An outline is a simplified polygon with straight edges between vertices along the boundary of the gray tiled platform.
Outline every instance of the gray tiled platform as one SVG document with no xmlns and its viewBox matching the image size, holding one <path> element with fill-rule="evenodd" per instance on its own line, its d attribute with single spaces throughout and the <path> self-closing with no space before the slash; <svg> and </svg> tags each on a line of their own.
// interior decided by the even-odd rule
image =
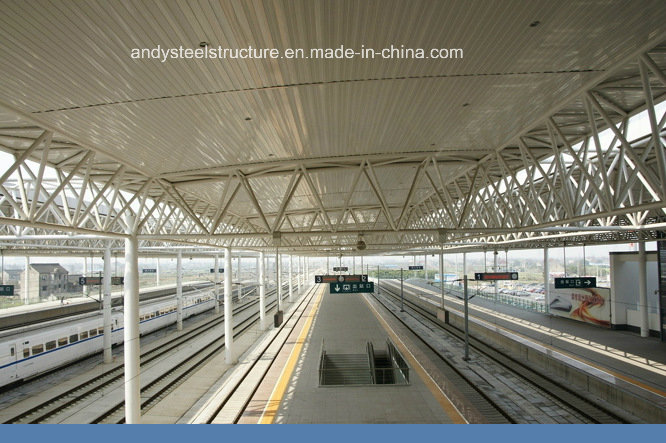
<svg viewBox="0 0 666 443">
<path fill-rule="evenodd" d="M 276 418 L 275 423 L 452 423 L 451 418 L 447 415 L 433 395 L 412 370 L 411 384 L 406 386 L 361 386 L 319 387 L 319 359 L 323 340 L 326 351 L 330 353 L 366 353 L 366 341 L 372 341 L 376 348 L 384 348 L 388 335 L 362 298 L 354 295 L 325 294 L 305 345 Z"/>
<path fill-rule="evenodd" d="M 493 324 L 518 332 L 522 335 L 570 354 L 644 384 L 662 391 L 666 391 L 666 343 L 654 337 L 641 338 L 637 333 L 620 330 L 613 330 L 556 316 L 524 310 L 475 296 L 470 302 L 471 314 Z M 410 280 L 406 285 L 406 290 L 415 291 L 439 303 L 439 289 L 418 280 Z M 462 309 L 462 300 L 447 295 L 446 302 L 448 308 Z"/>
</svg>

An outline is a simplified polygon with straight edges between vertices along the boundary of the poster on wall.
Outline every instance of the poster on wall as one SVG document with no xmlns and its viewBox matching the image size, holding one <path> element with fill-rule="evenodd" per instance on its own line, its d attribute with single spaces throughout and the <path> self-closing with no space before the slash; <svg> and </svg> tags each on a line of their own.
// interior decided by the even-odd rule
<svg viewBox="0 0 666 443">
<path fill-rule="evenodd" d="M 551 284 L 550 291 L 550 302 L 549 309 L 551 314 L 575 320 L 610 328 L 610 288 L 598 288 L 556 289 Z"/>
</svg>

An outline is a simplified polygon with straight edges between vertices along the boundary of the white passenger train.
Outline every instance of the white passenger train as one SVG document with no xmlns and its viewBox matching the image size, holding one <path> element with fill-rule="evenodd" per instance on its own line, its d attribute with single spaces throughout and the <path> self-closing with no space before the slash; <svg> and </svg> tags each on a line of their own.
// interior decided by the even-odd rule
<svg viewBox="0 0 666 443">
<path fill-rule="evenodd" d="M 28 332 L 12 334 L 0 339 L 0 387 L 43 373 L 103 350 L 103 317 L 101 312 L 94 316 L 85 318 L 79 321 L 68 321 L 58 326 L 45 327 Z M 140 307 L 140 333 L 144 334 L 175 323 L 177 306 L 175 296 L 166 300 L 147 302 Z M 183 319 L 213 308 L 215 301 L 212 290 L 195 291 L 191 294 L 183 295 Z M 113 312 L 112 317 L 112 343 L 117 344 L 123 342 L 123 312 Z"/>
</svg>

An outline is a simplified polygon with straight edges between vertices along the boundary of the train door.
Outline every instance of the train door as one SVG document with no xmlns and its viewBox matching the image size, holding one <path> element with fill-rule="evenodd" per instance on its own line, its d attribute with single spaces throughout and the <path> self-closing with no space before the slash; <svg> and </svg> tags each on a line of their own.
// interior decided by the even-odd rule
<svg viewBox="0 0 666 443">
<path fill-rule="evenodd" d="M 32 354 L 31 346 L 30 341 L 24 341 L 17 346 L 17 361 L 20 362 L 16 365 L 17 367 L 17 378 L 23 378 L 26 372 L 30 367 L 34 365 L 35 359 L 29 358 Z"/>
<path fill-rule="evenodd" d="M 13 343 L 6 345 L 8 347 L 4 350 L 2 359 L 3 365 L 7 364 L 12 366 L 7 366 L 3 369 L 3 373 L 6 370 L 9 375 L 9 379 L 16 379 L 18 375 L 16 361 L 17 363 L 17 348 L 16 344 Z"/>
</svg>

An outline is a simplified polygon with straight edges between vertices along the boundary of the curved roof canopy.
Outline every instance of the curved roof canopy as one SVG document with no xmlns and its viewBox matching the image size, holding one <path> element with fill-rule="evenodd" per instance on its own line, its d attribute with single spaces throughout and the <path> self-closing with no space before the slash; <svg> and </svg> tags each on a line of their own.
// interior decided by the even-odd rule
<svg viewBox="0 0 666 443">
<path fill-rule="evenodd" d="M 521 247 L 582 240 L 594 242 L 653 236 L 663 221 L 666 192 L 663 101 L 666 90 L 666 4 L 661 0 L 636 2 L 612 1 L 315 1 L 172 1 L 0 2 L 0 148 L 16 160 L 0 170 L 0 206 L 3 240 L 29 241 L 31 235 L 71 234 L 66 242 L 54 235 L 50 241 L 66 246 L 95 233 L 120 238 L 132 231 L 149 246 L 167 243 L 318 251 L 353 251 L 361 236 L 372 253 L 408 248 L 449 247 Z M 277 50 L 278 58 L 164 58 L 170 49 L 179 51 L 243 49 Z M 629 118 L 647 110 L 642 134 L 635 135 Z M 316 55 L 336 50 L 354 57 L 324 59 Z M 286 58 L 287 50 L 303 51 L 297 59 Z M 433 49 L 449 58 L 433 58 Z"/>
</svg>

